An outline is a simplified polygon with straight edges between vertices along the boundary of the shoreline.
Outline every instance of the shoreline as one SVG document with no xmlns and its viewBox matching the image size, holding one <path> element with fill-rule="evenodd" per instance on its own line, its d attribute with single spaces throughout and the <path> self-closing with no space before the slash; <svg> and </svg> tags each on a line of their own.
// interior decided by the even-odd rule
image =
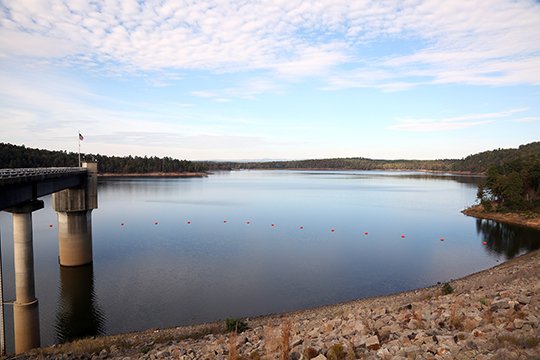
<svg viewBox="0 0 540 360">
<path fill-rule="evenodd" d="M 462 213 L 468 216 L 477 218 L 497 221 L 499 222 L 528 227 L 533 229 L 540 230 L 540 216 L 531 217 L 521 213 L 514 213 L 510 212 L 506 213 L 492 212 L 485 212 L 482 205 L 474 205 L 464 210 L 463 209 Z"/>
<path fill-rule="evenodd" d="M 119 177 L 123 178 L 127 177 L 148 178 L 183 178 L 204 177 L 208 177 L 209 173 L 203 172 L 173 172 L 169 173 L 163 172 L 154 172 L 152 173 L 99 173 L 97 178 L 101 177 L 110 178 Z"/>
<path fill-rule="evenodd" d="M 470 359 L 536 359 L 540 357 L 540 256 L 539 249 L 504 262 L 493 267 L 450 281 L 451 293 L 443 294 L 443 285 L 439 284 L 388 295 L 366 298 L 285 313 L 270 314 L 244 319 L 249 329 L 237 335 L 227 333 L 224 321 L 162 329 L 151 329 L 129 333 L 94 337 L 32 350 L 24 354 L 7 356 L 7 359 L 55 359 L 61 355 L 63 359 L 93 358 L 100 359 L 167 359 L 172 357 L 182 359 L 277 359 L 285 345 L 290 359 L 306 359 L 308 354 L 317 360 L 338 359 L 334 353 L 340 351 L 350 358 L 375 359 Z M 540 219 L 527 219 L 515 214 L 484 213 L 479 205 L 461 211 L 466 215 L 540 229 Z"/>
</svg>

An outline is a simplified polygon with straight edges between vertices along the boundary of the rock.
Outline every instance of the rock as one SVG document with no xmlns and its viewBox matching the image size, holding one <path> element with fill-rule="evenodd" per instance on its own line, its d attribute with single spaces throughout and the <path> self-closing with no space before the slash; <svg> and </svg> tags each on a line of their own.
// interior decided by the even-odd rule
<svg viewBox="0 0 540 360">
<path fill-rule="evenodd" d="M 299 337 L 295 337 L 297 338 L 293 338 L 291 342 L 291 347 L 293 348 L 302 344 L 303 343 L 303 339 Z"/>
<path fill-rule="evenodd" d="M 531 298 L 530 296 L 526 296 L 522 295 L 518 298 L 518 302 L 525 305 L 529 304 L 531 300 Z"/>
<path fill-rule="evenodd" d="M 491 303 L 491 307 L 493 311 L 495 311 L 501 309 L 507 309 L 510 307 L 509 300 L 510 299 L 503 299 L 501 300 L 495 300 Z"/>
<path fill-rule="evenodd" d="M 513 323 L 515 329 L 521 329 L 523 326 L 525 322 L 524 320 L 518 318 L 514 320 Z"/>
<path fill-rule="evenodd" d="M 379 340 L 377 335 L 373 336 L 372 336 L 366 339 L 365 344 L 365 346 L 369 349 L 373 350 L 377 350 L 381 347 L 380 346 Z"/>
<path fill-rule="evenodd" d="M 320 354 L 314 358 L 310 359 L 313 360 L 327 360 L 327 357 L 322 354 Z"/>
<path fill-rule="evenodd" d="M 388 360 L 392 359 L 392 355 L 389 351 L 389 350 L 385 348 L 382 348 L 377 351 L 377 356 L 381 359 Z"/>
</svg>

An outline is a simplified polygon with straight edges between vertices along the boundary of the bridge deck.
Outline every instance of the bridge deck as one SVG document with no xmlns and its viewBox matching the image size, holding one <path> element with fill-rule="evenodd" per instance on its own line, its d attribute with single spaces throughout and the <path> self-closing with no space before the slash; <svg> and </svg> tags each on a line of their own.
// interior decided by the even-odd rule
<svg viewBox="0 0 540 360">
<path fill-rule="evenodd" d="M 8 169 L 0 169 L 0 210 L 53 193 L 67 188 L 79 186 L 85 183 L 87 175 L 87 169 L 76 167 L 56 167 L 52 168 L 30 168 Z"/>
</svg>

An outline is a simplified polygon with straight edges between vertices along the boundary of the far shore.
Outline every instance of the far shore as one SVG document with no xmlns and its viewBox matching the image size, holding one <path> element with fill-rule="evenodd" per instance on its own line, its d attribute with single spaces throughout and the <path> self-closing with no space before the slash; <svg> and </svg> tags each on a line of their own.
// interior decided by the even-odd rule
<svg viewBox="0 0 540 360">
<path fill-rule="evenodd" d="M 180 178 L 203 177 L 207 177 L 209 173 L 203 172 L 154 172 L 150 173 L 99 173 L 97 177 L 129 177 L 150 178 Z"/>
</svg>

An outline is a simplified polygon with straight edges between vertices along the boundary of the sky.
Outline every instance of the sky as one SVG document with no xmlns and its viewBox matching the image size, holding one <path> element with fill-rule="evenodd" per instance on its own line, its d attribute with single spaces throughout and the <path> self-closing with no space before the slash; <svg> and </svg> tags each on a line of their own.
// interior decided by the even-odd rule
<svg viewBox="0 0 540 360">
<path fill-rule="evenodd" d="M 513 147 L 540 140 L 540 1 L 519 0 L 413 0 L 409 1 L 323 0 L 318 1 L 276 0 L 154 1 L 0 0 L 0 142 L 54 150 L 78 151 L 78 131 L 84 136 L 81 152 L 109 155 L 167 156 L 191 160 L 242 160 L 365 157 L 376 159 L 428 159 L 461 158 L 481 151 Z"/>
</svg>

